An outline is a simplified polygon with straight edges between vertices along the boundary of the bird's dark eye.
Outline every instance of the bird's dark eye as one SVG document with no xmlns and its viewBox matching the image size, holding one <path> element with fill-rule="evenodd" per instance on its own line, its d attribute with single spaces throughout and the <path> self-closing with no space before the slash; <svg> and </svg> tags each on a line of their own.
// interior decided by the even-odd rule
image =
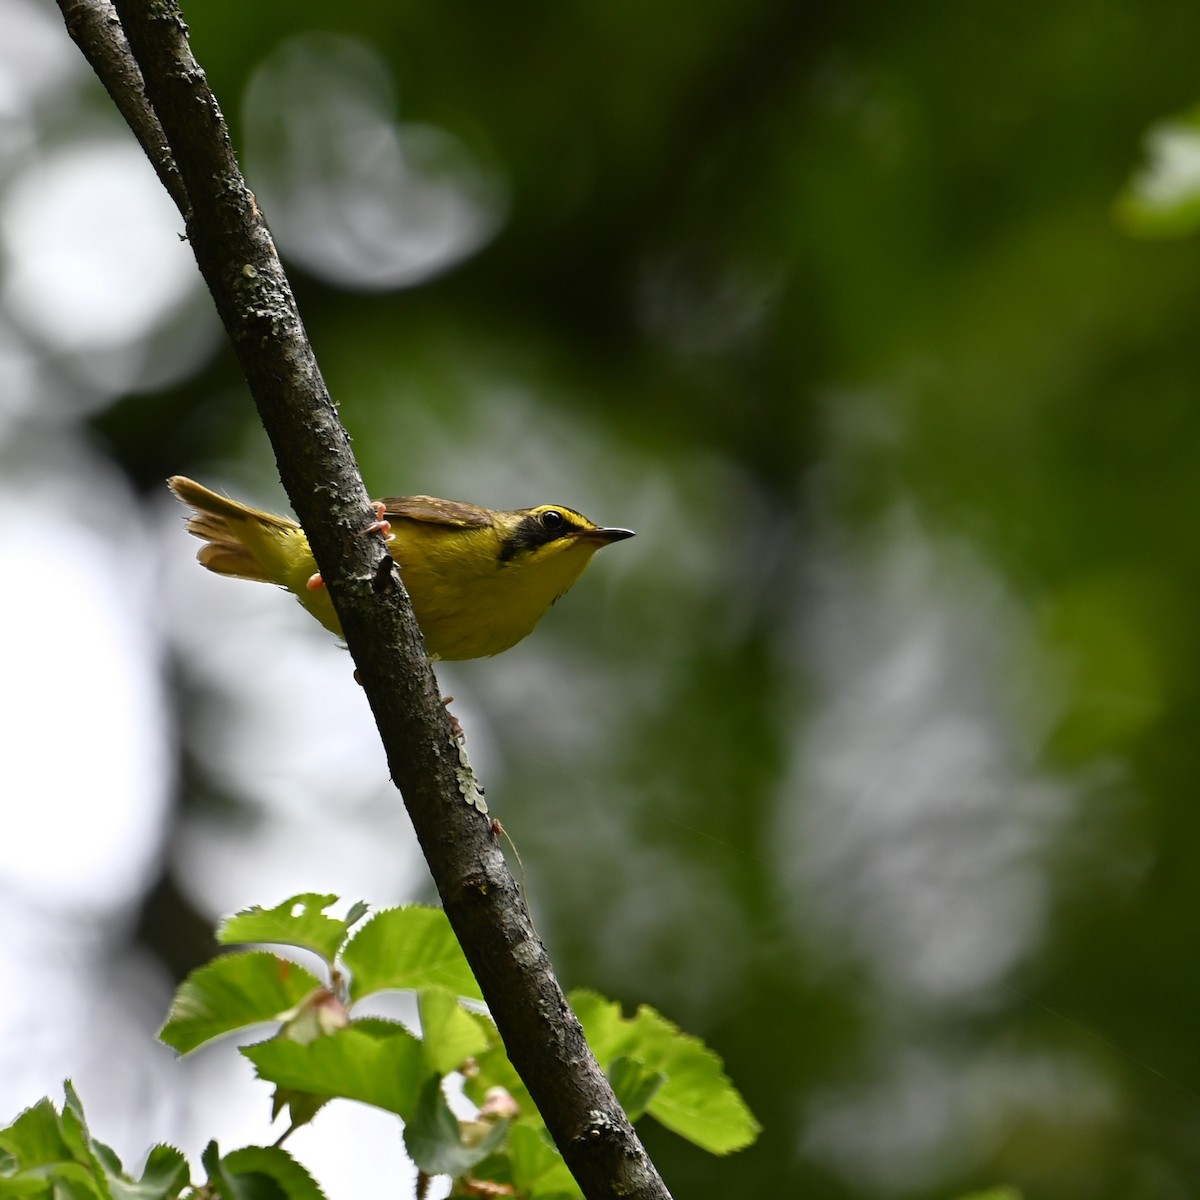
<svg viewBox="0 0 1200 1200">
<path fill-rule="evenodd" d="M 542 526 L 547 532 L 555 533 L 559 532 L 564 528 L 566 523 L 563 514 L 556 510 L 550 509 L 540 514 L 539 519 Z"/>
</svg>

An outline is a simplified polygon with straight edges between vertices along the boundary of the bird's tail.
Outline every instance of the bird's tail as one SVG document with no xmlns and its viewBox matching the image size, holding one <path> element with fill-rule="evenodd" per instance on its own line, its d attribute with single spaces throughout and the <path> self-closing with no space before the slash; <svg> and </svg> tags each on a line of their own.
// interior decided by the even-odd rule
<svg viewBox="0 0 1200 1200">
<path fill-rule="evenodd" d="M 198 561 L 209 570 L 223 575 L 264 582 L 279 582 L 270 576 L 246 544 L 240 531 L 254 525 L 289 532 L 299 529 L 295 522 L 253 508 L 210 490 L 187 477 L 175 476 L 167 480 L 168 486 L 178 499 L 194 510 L 186 525 L 187 531 L 205 542 L 197 554 Z"/>
</svg>

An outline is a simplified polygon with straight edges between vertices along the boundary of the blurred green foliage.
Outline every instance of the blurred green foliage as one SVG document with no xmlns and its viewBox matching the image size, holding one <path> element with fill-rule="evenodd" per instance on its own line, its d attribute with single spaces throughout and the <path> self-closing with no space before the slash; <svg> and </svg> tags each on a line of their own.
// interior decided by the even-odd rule
<svg viewBox="0 0 1200 1200">
<path fill-rule="evenodd" d="M 715 1049 L 765 1129 L 754 1150 L 713 1163 L 668 1134 L 650 1132 L 650 1149 L 676 1195 L 943 1196 L 1006 1182 L 1031 1197 L 1200 1197 L 1200 971 L 1189 964 L 1200 929 L 1197 593 L 1200 589 L 1199 245 L 1129 238 L 1113 214 L 1151 125 L 1196 103 L 1200 7 L 1172 0 L 1028 5 L 693 3 L 492 6 L 409 3 L 249 5 L 220 0 L 186 7 L 196 50 L 225 108 L 269 218 L 303 198 L 254 145 L 354 149 L 317 129 L 334 100 L 314 73 L 312 106 L 255 110 L 247 95 L 283 45 L 306 47 L 319 67 L 334 33 L 364 53 L 391 87 L 393 133 L 434 129 L 409 160 L 476 194 L 484 219 L 470 248 L 398 288 L 319 271 L 299 236 L 280 238 L 312 337 L 374 494 L 427 491 L 502 506 L 561 499 L 640 535 L 605 555 L 526 647 L 444 676 L 475 708 L 489 801 L 521 848 L 534 914 L 565 982 L 655 1006 Z M 261 497 L 276 494 L 267 452 L 227 353 L 168 390 L 122 397 L 91 419 L 92 435 L 154 501 L 168 473 L 236 476 Z M 367 249 L 376 243 L 349 176 L 338 179 L 348 206 L 328 205 L 313 237 L 345 213 Z M 223 791 L 192 756 L 184 803 Z M 177 702 L 193 715 L 206 699 L 182 671 Z"/>
</svg>

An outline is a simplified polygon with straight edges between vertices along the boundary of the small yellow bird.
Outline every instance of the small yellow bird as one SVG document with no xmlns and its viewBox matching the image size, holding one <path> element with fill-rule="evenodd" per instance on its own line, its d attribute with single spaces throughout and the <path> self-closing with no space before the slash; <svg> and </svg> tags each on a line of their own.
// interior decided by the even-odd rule
<svg viewBox="0 0 1200 1200">
<path fill-rule="evenodd" d="M 493 510 L 465 502 L 415 496 L 377 501 L 378 523 L 372 527 L 388 536 L 388 549 L 399 566 L 429 653 L 434 659 L 461 660 L 498 654 L 527 637 L 551 605 L 575 583 L 598 548 L 634 536 L 629 529 L 601 527 L 564 505 L 543 505 L 519 510 Z M 186 529 L 205 542 L 196 556 L 203 566 L 218 574 L 278 584 L 290 590 L 323 625 L 341 637 L 341 627 L 300 524 L 239 503 L 180 475 L 167 480 L 173 493 L 194 511 Z"/>
</svg>

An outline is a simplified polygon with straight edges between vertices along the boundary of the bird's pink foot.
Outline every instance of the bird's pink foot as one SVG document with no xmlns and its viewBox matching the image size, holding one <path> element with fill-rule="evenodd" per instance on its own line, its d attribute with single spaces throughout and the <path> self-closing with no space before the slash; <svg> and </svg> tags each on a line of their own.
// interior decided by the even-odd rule
<svg viewBox="0 0 1200 1200">
<path fill-rule="evenodd" d="M 392 540 L 391 525 L 386 519 L 386 506 L 377 500 L 374 504 L 376 515 L 376 520 L 365 528 L 364 534 L 369 534 L 375 532 L 381 533 L 386 540 Z"/>
<path fill-rule="evenodd" d="M 381 533 L 385 540 L 389 541 L 393 539 L 390 522 L 385 519 L 386 509 L 384 503 L 376 501 L 374 505 L 377 519 L 366 527 L 363 531 L 364 535 L 376 532 Z M 306 588 L 311 591 L 319 590 L 325 586 L 324 581 L 319 572 L 313 574 L 306 582 Z"/>
</svg>

